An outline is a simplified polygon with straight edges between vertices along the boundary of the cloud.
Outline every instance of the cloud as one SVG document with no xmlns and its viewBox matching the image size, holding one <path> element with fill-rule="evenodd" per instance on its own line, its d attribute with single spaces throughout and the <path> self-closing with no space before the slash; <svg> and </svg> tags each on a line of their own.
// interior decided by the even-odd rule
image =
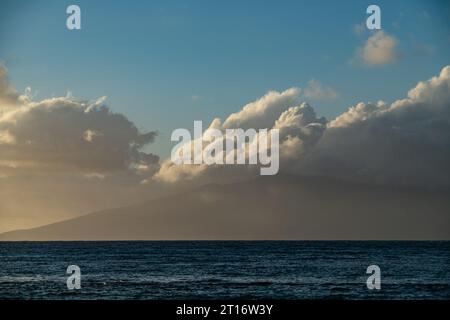
<svg viewBox="0 0 450 320">
<path fill-rule="evenodd" d="M 408 92 L 407 98 L 388 104 L 381 102 L 374 104 L 359 103 L 332 121 L 328 123 L 326 131 L 321 140 L 317 145 L 311 160 L 310 167 L 315 167 L 316 171 L 337 176 L 347 176 L 381 182 L 405 185 L 450 186 L 450 66 L 443 68 L 439 75 L 419 84 Z"/>
<path fill-rule="evenodd" d="M 24 99 L 10 86 L 6 78 L 6 72 L 0 68 L 0 82 L 1 86 L 0 99 L 0 161 L 0 173 L 7 174 L 17 174 L 27 172 L 78 172 L 84 174 L 103 174 L 131 170 L 139 165 L 158 166 L 158 157 L 143 151 L 146 146 L 153 142 L 156 136 L 155 132 L 140 132 L 134 124 L 123 115 L 111 111 L 104 103 L 104 97 L 92 102 L 84 101 L 77 101 L 70 97 L 61 97 L 36 101 Z"/>
<path fill-rule="evenodd" d="M 15 139 L 13 135 L 12 136 L 8 130 L 2 130 L 4 131 L 0 131 L 0 145 L 3 144 L 13 144 L 15 143 Z"/>
<path fill-rule="evenodd" d="M 223 126 L 225 128 L 240 128 L 245 129 L 252 128 L 257 129 L 270 127 L 283 111 L 294 104 L 298 97 L 300 92 L 300 88 L 292 88 L 280 93 L 275 91 L 271 91 L 259 99 L 246 105 L 238 112 L 232 114 L 224 121 Z"/>
<path fill-rule="evenodd" d="M 407 97 L 388 104 L 381 101 L 374 104 L 359 103 L 327 124 L 327 128 L 321 138 L 307 158 L 302 160 L 302 172 L 306 171 L 329 176 L 351 178 L 389 184 L 440 187 L 450 186 L 450 66 L 446 66 L 437 76 L 427 81 L 420 82 L 408 92 Z"/>
<path fill-rule="evenodd" d="M 319 175 L 393 185 L 431 187 L 450 187 L 450 66 L 445 66 L 438 76 L 419 83 L 409 91 L 406 98 L 397 100 L 389 104 L 382 101 L 375 103 L 358 103 L 331 121 L 317 117 L 312 107 L 305 103 L 297 103 L 299 91 L 271 92 L 260 99 L 247 105 L 240 111 L 227 118 L 228 126 L 233 126 L 254 124 L 258 128 L 262 128 L 262 123 L 268 128 L 280 129 L 280 172 Z M 175 166 L 167 159 L 154 179 L 173 183 L 185 180 L 218 181 L 222 182 L 234 178 L 243 178 L 259 174 L 249 166 L 221 166 L 191 165 Z M 210 126 L 222 130 L 226 126 L 221 124 L 220 119 L 216 119 Z"/>
<path fill-rule="evenodd" d="M 361 62 L 366 65 L 371 66 L 380 66 L 388 64 L 398 59 L 397 46 L 398 48 L 398 40 L 394 37 L 381 30 L 371 35 L 366 41 L 363 46 L 357 49 L 354 59 Z"/>
<path fill-rule="evenodd" d="M 219 129 L 222 133 L 231 128 L 239 128 L 238 124 L 245 129 L 251 128 L 250 124 L 255 125 L 254 129 L 278 129 L 280 138 L 281 154 L 283 161 L 287 162 L 305 152 L 316 143 L 325 129 L 326 122 L 325 118 L 318 118 L 313 108 L 306 103 L 295 104 L 301 91 L 297 89 L 290 89 L 281 93 L 272 91 L 261 98 L 244 106 L 242 110 L 229 116 L 223 124 L 219 118 L 214 119 L 208 128 Z M 176 165 L 169 159 L 164 161 L 160 169 L 153 178 L 154 180 L 172 183 L 195 180 L 198 184 L 215 181 L 227 182 L 245 179 L 258 174 L 259 170 L 256 165 L 240 166 L 208 165 L 204 164 L 198 165 Z M 205 130 L 202 140 L 204 146 L 210 143 L 225 145 L 225 135 L 220 139 L 211 140 L 208 134 L 208 130 Z M 251 150 L 257 150 L 249 147 L 248 150 L 243 150 L 248 158 Z M 253 142 L 249 142 L 245 148 L 253 143 L 257 143 L 258 137 Z M 290 149 L 295 148 L 295 153 Z"/>
<path fill-rule="evenodd" d="M 0 65 L 0 114 L 6 110 L 6 108 L 13 107 L 18 105 L 27 100 L 27 98 L 25 95 L 21 95 L 11 86 L 7 76 L 7 70 Z"/>
<path fill-rule="evenodd" d="M 366 22 L 364 22 L 366 21 L 362 22 L 353 26 L 352 30 L 354 34 L 359 35 L 363 34 L 367 29 Z"/>
<path fill-rule="evenodd" d="M 215 118 L 208 127 L 224 131 L 231 128 L 278 129 L 280 133 L 280 172 L 322 175 L 397 185 L 441 187 L 450 187 L 450 66 L 446 66 L 436 77 L 420 82 L 408 92 L 406 98 L 392 102 L 358 103 L 331 121 L 317 116 L 312 106 L 301 101 L 301 90 L 294 87 L 282 92 L 270 91 L 223 120 Z M 202 183 L 206 181 L 226 181 L 251 177 L 259 174 L 259 166 L 184 165 L 176 166 L 168 159 L 159 165 L 159 157 L 147 152 L 147 146 L 155 140 L 156 132 L 143 133 L 123 115 L 113 112 L 105 105 L 104 98 L 93 101 L 78 101 L 71 97 L 62 97 L 37 101 L 22 97 L 9 84 L 3 71 L 1 81 L 2 85 L 3 103 L 0 108 L 0 176 L 7 177 L 22 173 L 41 173 L 64 172 L 88 178 L 103 178 L 113 173 L 128 172 L 144 177 L 146 182 L 161 181 L 176 184 L 185 181 Z M 303 97 L 319 96 L 328 89 L 317 82 L 310 82 L 304 91 Z M 205 132 L 204 143 L 211 143 L 210 138 Z"/>
<path fill-rule="evenodd" d="M 307 98 L 314 100 L 333 100 L 337 99 L 339 95 L 338 95 L 337 91 L 332 88 L 331 87 L 322 85 L 319 81 L 313 79 L 308 82 L 308 86 L 304 89 L 304 96 Z"/>
<path fill-rule="evenodd" d="M 289 130 L 300 130 L 296 127 L 303 125 L 311 116 L 307 111 L 308 107 L 300 107 L 287 110 L 299 100 L 299 95 L 301 91 L 299 88 L 291 88 L 282 92 L 270 91 L 260 98 L 246 105 L 239 111 L 228 116 L 223 123 L 220 118 L 215 118 L 211 123 L 207 129 L 217 129 L 224 133 L 226 129 L 240 128 L 245 130 L 251 128 L 256 130 L 261 129 L 271 129 L 278 122 L 278 126 L 282 125 L 283 121 L 292 120 L 286 125 L 290 125 Z M 255 175 L 258 171 L 255 165 L 242 167 L 237 170 L 229 166 L 200 164 L 202 165 L 175 165 L 169 158 L 162 163 L 160 170 L 152 177 L 153 180 L 171 183 L 177 183 L 195 180 L 199 183 L 211 181 L 229 182 L 238 179 L 244 179 Z M 209 135 L 206 129 L 202 138 L 204 147 L 210 143 L 225 145 L 226 138 L 224 134 L 222 139 L 217 139 L 213 141 Z M 286 130 L 280 133 L 286 134 L 290 131 Z M 254 144 L 258 141 L 257 137 L 254 141 Z M 191 141 L 191 148 L 195 142 Z"/>
</svg>

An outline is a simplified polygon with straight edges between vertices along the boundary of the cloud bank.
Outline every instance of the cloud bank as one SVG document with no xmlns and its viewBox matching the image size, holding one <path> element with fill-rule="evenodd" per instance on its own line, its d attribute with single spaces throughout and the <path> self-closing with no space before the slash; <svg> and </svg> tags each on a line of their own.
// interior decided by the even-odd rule
<svg viewBox="0 0 450 320">
<path fill-rule="evenodd" d="M 239 111 L 230 115 L 222 124 L 221 119 L 215 119 L 210 126 L 221 130 L 228 128 L 280 129 L 280 170 L 288 173 L 323 175 L 392 185 L 438 187 L 450 187 L 450 65 L 441 70 L 440 74 L 424 82 L 420 82 L 408 92 L 407 97 L 389 104 L 381 101 L 377 103 L 359 103 L 331 121 L 317 117 L 312 107 L 306 103 L 299 101 L 300 89 L 292 88 L 280 93 L 273 91 L 245 106 Z M 223 166 L 189 165 L 175 166 L 167 159 L 153 179 L 169 182 L 179 182 L 184 180 L 225 181 L 232 178 L 256 175 L 257 171 L 250 166 Z"/>
<path fill-rule="evenodd" d="M 291 88 L 282 92 L 271 91 L 222 120 L 216 117 L 208 127 L 223 131 L 235 128 L 250 129 L 278 129 L 280 133 L 280 172 L 328 176 L 394 185 L 438 187 L 450 187 L 450 66 L 445 66 L 438 75 L 426 81 L 420 82 L 408 92 L 406 98 L 387 103 L 380 101 L 376 103 L 358 103 L 331 121 L 317 116 L 312 106 L 301 100 L 308 97 L 330 97 L 333 90 L 316 82 L 310 83 L 305 89 Z M 149 183 L 160 181 L 176 184 L 185 181 L 200 183 L 212 181 L 221 182 L 252 177 L 258 174 L 260 166 L 188 165 L 176 166 L 168 159 L 160 163 L 158 156 L 147 152 L 146 148 L 155 138 L 156 132 L 141 133 L 135 125 L 123 115 L 111 111 L 101 98 L 93 102 L 77 101 L 69 97 L 63 97 L 34 101 L 16 92 L 10 85 L 3 69 L 0 79 L 1 100 L 0 115 L 0 174 L 2 178 L 20 173 L 41 173 L 64 172 L 98 179 L 114 173 L 132 172 L 137 175 L 139 181 Z M 206 130 L 204 137 L 205 143 L 211 143 L 212 139 Z"/>
</svg>

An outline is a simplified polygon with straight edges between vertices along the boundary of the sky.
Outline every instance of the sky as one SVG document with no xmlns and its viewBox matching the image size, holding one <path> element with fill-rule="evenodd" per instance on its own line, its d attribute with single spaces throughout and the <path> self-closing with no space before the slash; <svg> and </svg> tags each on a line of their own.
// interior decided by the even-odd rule
<svg viewBox="0 0 450 320">
<path fill-rule="evenodd" d="M 385 212 L 395 212 L 399 234 L 407 235 L 408 230 L 416 230 L 415 238 L 426 238 L 436 230 L 447 238 L 448 215 L 450 182 L 450 5 L 447 1 L 264 1 L 4 1 L 0 2 L 0 232 L 39 226 L 76 217 L 95 211 L 137 204 L 181 191 L 190 190 L 195 203 L 192 208 L 206 208 L 200 191 L 194 188 L 208 184 L 243 183 L 259 177 L 259 169 L 254 166 L 194 165 L 175 165 L 169 156 L 175 143 L 170 140 L 173 129 L 185 128 L 192 132 L 195 120 L 220 131 L 241 128 L 279 132 L 279 171 L 281 184 L 272 186 L 282 194 L 280 202 L 293 201 L 293 213 L 302 209 L 295 196 L 299 188 L 307 194 L 309 185 L 322 185 L 314 180 L 301 180 L 284 188 L 284 176 L 317 177 L 349 182 L 343 198 L 352 199 L 359 183 L 373 186 L 359 203 L 374 190 L 381 191 L 371 199 L 376 207 L 382 194 L 393 194 Z M 424 204 L 430 192 L 436 197 L 437 215 L 426 236 L 420 233 L 423 221 L 428 221 L 423 205 L 408 204 L 405 189 L 414 189 Z M 75 3 L 81 8 L 81 30 L 68 30 L 66 8 Z M 381 8 L 381 30 L 368 30 L 366 9 L 372 3 Z M 340 200 L 332 197 L 337 191 L 319 188 L 313 199 L 328 195 L 335 200 L 321 214 L 331 216 L 340 211 Z M 404 211 L 411 209 L 417 219 L 415 229 L 402 224 Z M 292 223 L 322 223 L 303 210 L 301 220 L 279 222 L 288 226 Z M 233 193 L 233 203 L 246 203 L 239 193 Z M 201 137 L 205 145 L 213 142 L 206 133 Z M 259 190 L 272 180 L 259 179 Z M 381 226 L 393 219 L 380 215 Z M 335 227 L 339 229 L 345 219 L 338 216 Z M 356 222 L 349 227 L 358 234 L 359 226 Z M 156 202 L 163 213 L 167 203 Z M 364 224 L 355 211 L 350 216 Z M 266 225 L 278 222 L 270 218 Z"/>
<path fill-rule="evenodd" d="M 64 96 L 69 91 L 75 98 L 92 100 L 105 95 L 111 109 L 125 114 L 143 130 L 158 131 L 159 135 L 151 150 L 165 158 L 170 152 L 170 134 L 174 128 L 192 128 L 194 120 L 210 121 L 217 116 L 222 118 L 270 90 L 282 91 L 292 87 L 306 88 L 311 80 L 331 89 L 332 97 L 312 102 L 317 113 L 331 119 L 359 101 L 392 101 L 399 98 L 418 81 L 429 78 L 449 62 L 450 50 L 449 4 L 445 1 L 376 1 L 381 8 L 382 30 L 395 39 L 395 61 L 381 66 L 367 66 L 355 60 L 355 51 L 365 43 L 369 33 L 365 30 L 358 32 L 358 25 L 365 24 L 367 6 L 373 3 L 365 1 L 132 1 L 125 5 L 119 1 L 22 1 L 3 1 L 0 13 L 0 58 L 8 70 L 11 83 L 21 92 L 30 86 L 36 99 L 54 96 Z M 82 30 L 70 31 L 65 28 L 66 16 L 65 9 L 70 4 L 79 4 L 82 14 Z"/>
</svg>

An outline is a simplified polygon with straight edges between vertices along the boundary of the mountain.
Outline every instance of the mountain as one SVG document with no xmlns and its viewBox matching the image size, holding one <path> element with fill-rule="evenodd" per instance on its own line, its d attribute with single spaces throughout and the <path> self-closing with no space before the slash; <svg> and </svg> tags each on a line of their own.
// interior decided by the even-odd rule
<svg viewBox="0 0 450 320">
<path fill-rule="evenodd" d="M 250 239 L 273 240 L 278 239 L 335 240 L 405 240 L 409 239 L 424 240 L 450 240 L 450 193 L 446 190 L 442 191 L 380 186 L 318 177 L 286 176 L 281 175 L 273 177 L 260 177 L 254 180 L 224 185 L 209 184 L 190 191 L 167 196 L 131 206 L 96 212 L 72 219 L 31 229 L 14 231 L 0 234 L 0 240 L 175 240 Z"/>
</svg>

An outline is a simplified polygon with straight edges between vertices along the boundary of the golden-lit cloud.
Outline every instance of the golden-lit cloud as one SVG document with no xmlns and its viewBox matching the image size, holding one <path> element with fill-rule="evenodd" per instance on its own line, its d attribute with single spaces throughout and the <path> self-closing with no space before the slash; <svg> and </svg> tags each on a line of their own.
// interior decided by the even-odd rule
<svg viewBox="0 0 450 320">
<path fill-rule="evenodd" d="M 397 51 L 398 44 L 398 40 L 394 37 L 381 30 L 377 31 L 370 36 L 362 46 L 357 49 L 354 60 L 362 63 L 368 66 L 380 66 L 388 64 L 398 59 L 399 55 Z"/>
<path fill-rule="evenodd" d="M 7 72 L 6 68 L 0 65 L 0 115 L 8 108 L 15 107 L 20 105 L 28 100 L 26 96 L 19 94 L 15 88 L 11 86 L 7 76 Z"/>
<path fill-rule="evenodd" d="M 142 150 L 154 140 L 157 134 L 153 131 L 144 133 L 138 130 L 134 124 L 123 115 L 112 111 L 104 104 L 104 97 L 92 102 L 86 101 L 78 101 L 70 97 L 60 97 L 35 101 L 20 99 L 20 95 L 10 86 L 6 78 L 6 72 L 1 69 L 0 76 L 1 92 L 0 109 L 0 172 L 11 174 L 19 174 L 32 171 L 49 173 L 57 171 L 87 173 L 110 173 L 131 170 L 138 166 L 157 166 L 159 158 Z"/>
<path fill-rule="evenodd" d="M 299 103 L 300 89 L 290 89 L 280 93 L 270 92 L 261 98 L 245 106 L 239 111 L 229 116 L 222 125 L 220 119 L 215 119 L 210 126 L 222 130 L 236 126 L 260 128 L 277 128 L 280 132 L 280 171 L 286 173 L 320 175 L 394 185 L 409 185 L 427 187 L 449 187 L 450 180 L 450 66 L 445 66 L 438 75 L 426 81 L 420 82 L 408 92 L 407 97 L 388 104 L 381 101 L 377 103 L 358 103 L 331 121 L 317 117 L 312 107 L 305 103 Z M 176 166 L 167 159 L 153 179 L 174 183 L 179 183 L 186 180 L 217 181 L 221 182 L 234 178 L 246 178 L 257 175 L 259 171 L 243 166 L 226 167 L 218 165 L 188 165 Z"/>
</svg>

